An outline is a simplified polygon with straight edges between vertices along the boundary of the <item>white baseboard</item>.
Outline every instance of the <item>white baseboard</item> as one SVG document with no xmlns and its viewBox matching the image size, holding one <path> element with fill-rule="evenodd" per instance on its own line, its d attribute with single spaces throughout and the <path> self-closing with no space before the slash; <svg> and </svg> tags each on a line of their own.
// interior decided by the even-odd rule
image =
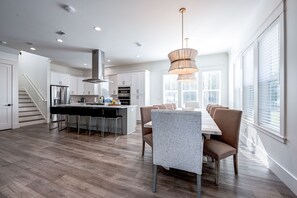
<svg viewBox="0 0 297 198">
<path fill-rule="evenodd" d="M 297 177 L 292 174 L 277 162 L 270 156 L 260 148 L 244 135 L 242 133 L 240 136 L 240 140 L 245 144 L 246 144 L 251 151 L 257 155 L 262 162 L 280 179 L 291 191 L 297 195 Z M 264 161 L 263 160 L 264 158 L 268 160 Z"/>
</svg>

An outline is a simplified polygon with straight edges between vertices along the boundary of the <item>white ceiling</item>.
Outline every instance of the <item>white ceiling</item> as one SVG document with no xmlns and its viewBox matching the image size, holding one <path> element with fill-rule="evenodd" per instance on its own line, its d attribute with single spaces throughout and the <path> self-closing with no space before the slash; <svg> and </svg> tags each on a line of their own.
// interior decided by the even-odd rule
<svg viewBox="0 0 297 198">
<path fill-rule="evenodd" d="M 91 49 L 100 49 L 105 51 L 106 59 L 112 59 L 107 65 L 122 65 L 163 60 L 167 59 L 167 55 L 170 51 L 181 48 L 181 14 L 177 11 L 182 7 L 186 7 L 187 11 L 184 15 L 184 36 L 190 38 L 188 47 L 197 49 L 200 54 L 208 54 L 228 51 L 244 30 L 245 26 L 266 0 L 90 0 L 84 1 L 78 0 L 0 0 L 0 41 L 6 41 L 8 47 L 48 57 L 55 63 L 78 68 L 91 68 Z M 77 11 L 73 14 L 65 11 L 61 6 L 66 4 L 73 6 Z M 99 33 L 93 30 L 93 26 L 100 26 L 103 30 Z M 37 50 L 33 51 L 29 50 L 30 46 L 26 42 L 32 43 Z M 61 30 L 67 35 L 60 36 L 54 33 Z M 64 43 L 57 43 L 56 38 L 62 38 Z M 136 47 L 135 42 L 142 43 L 141 47 Z M 83 63 L 89 64 L 85 67 Z"/>
</svg>

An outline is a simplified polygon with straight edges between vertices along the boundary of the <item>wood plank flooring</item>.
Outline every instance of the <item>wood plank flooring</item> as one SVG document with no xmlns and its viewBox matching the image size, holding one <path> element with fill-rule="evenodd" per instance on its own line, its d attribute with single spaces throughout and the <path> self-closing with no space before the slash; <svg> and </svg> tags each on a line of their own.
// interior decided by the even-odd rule
<svg viewBox="0 0 297 198">
<path fill-rule="evenodd" d="M 73 198 L 80 197 L 158 197 L 196 197 L 196 178 L 194 174 L 176 170 L 167 170 L 160 168 L 158 173 L 157 192 L 151 193 L 152 169 L 152 157 L 150 147 L 146 146 L 145 156 L 141 157 L 141 133 L 139 124 L 136 132 L 125 136 L 121 136 L 116 139 L 113 135 L 102 138 L 97 134 L 90 136 L 73 133 L 59 132 L 55 130 L 49 131 L 46 123 L 14 130 L 0 131 L 0 197 L 69 197 Z M 202 179 L 202 197 L 296 197 L 283 183 L 252 154 L 241 144 L 239 156 L 239 175 L 235 176 L 233 171 L 232 156 L 221 162 L 220 186 L 214 186 L 214 173 L 213 164 L 204 164 Z"/>
</svg>

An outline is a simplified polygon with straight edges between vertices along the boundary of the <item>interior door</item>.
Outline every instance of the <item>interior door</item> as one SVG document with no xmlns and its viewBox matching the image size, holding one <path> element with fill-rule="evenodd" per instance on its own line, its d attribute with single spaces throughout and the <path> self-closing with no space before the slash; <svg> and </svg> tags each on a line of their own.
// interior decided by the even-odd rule
<svg viewBox="0 0 297 198">
<path fill-rule="evenodd" d="M 12 74 L 11 72 L 12 66 L 8 64 L 0 62 L 0 91 L 1 95 L 0 100 L 0 130 L 8 129 L 12 128 L 12 109 L 11 84 Z"/>
</svg>

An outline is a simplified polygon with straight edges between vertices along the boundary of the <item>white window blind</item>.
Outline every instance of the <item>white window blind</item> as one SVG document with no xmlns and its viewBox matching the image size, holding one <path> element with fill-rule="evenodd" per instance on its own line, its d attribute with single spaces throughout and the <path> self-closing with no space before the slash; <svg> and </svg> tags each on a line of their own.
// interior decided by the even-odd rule
<svg viewBox="0 0 297 198">
<path fill-rule="evenodd" d="M 234 65 L 234 108 L 237 109 L 242 109 L 242 98 L 241 94 L 242 80 L 242 74 L 240 60 L 237 60 L 235 64 Z"/>
<path fill-rule="evenodd" d="M 249 121 L 253 121 L 254 117 L 254 73 L 254 68 L 253 70 L 254 64 L 254 57 L 253 53 L 254 53 L 253 47 L 250 47 L 245 53 L 243 57 L 243 117 Z"/>
<path fill-rule="evenodd" d="M 268 129 L 272 129 L 272 132 L 279 132 L 280 128 L 280 23 L 275 23 L 268 29 L 267 29 L 259 40 L 259 103 L 259 125 Z"/>
</svg>

